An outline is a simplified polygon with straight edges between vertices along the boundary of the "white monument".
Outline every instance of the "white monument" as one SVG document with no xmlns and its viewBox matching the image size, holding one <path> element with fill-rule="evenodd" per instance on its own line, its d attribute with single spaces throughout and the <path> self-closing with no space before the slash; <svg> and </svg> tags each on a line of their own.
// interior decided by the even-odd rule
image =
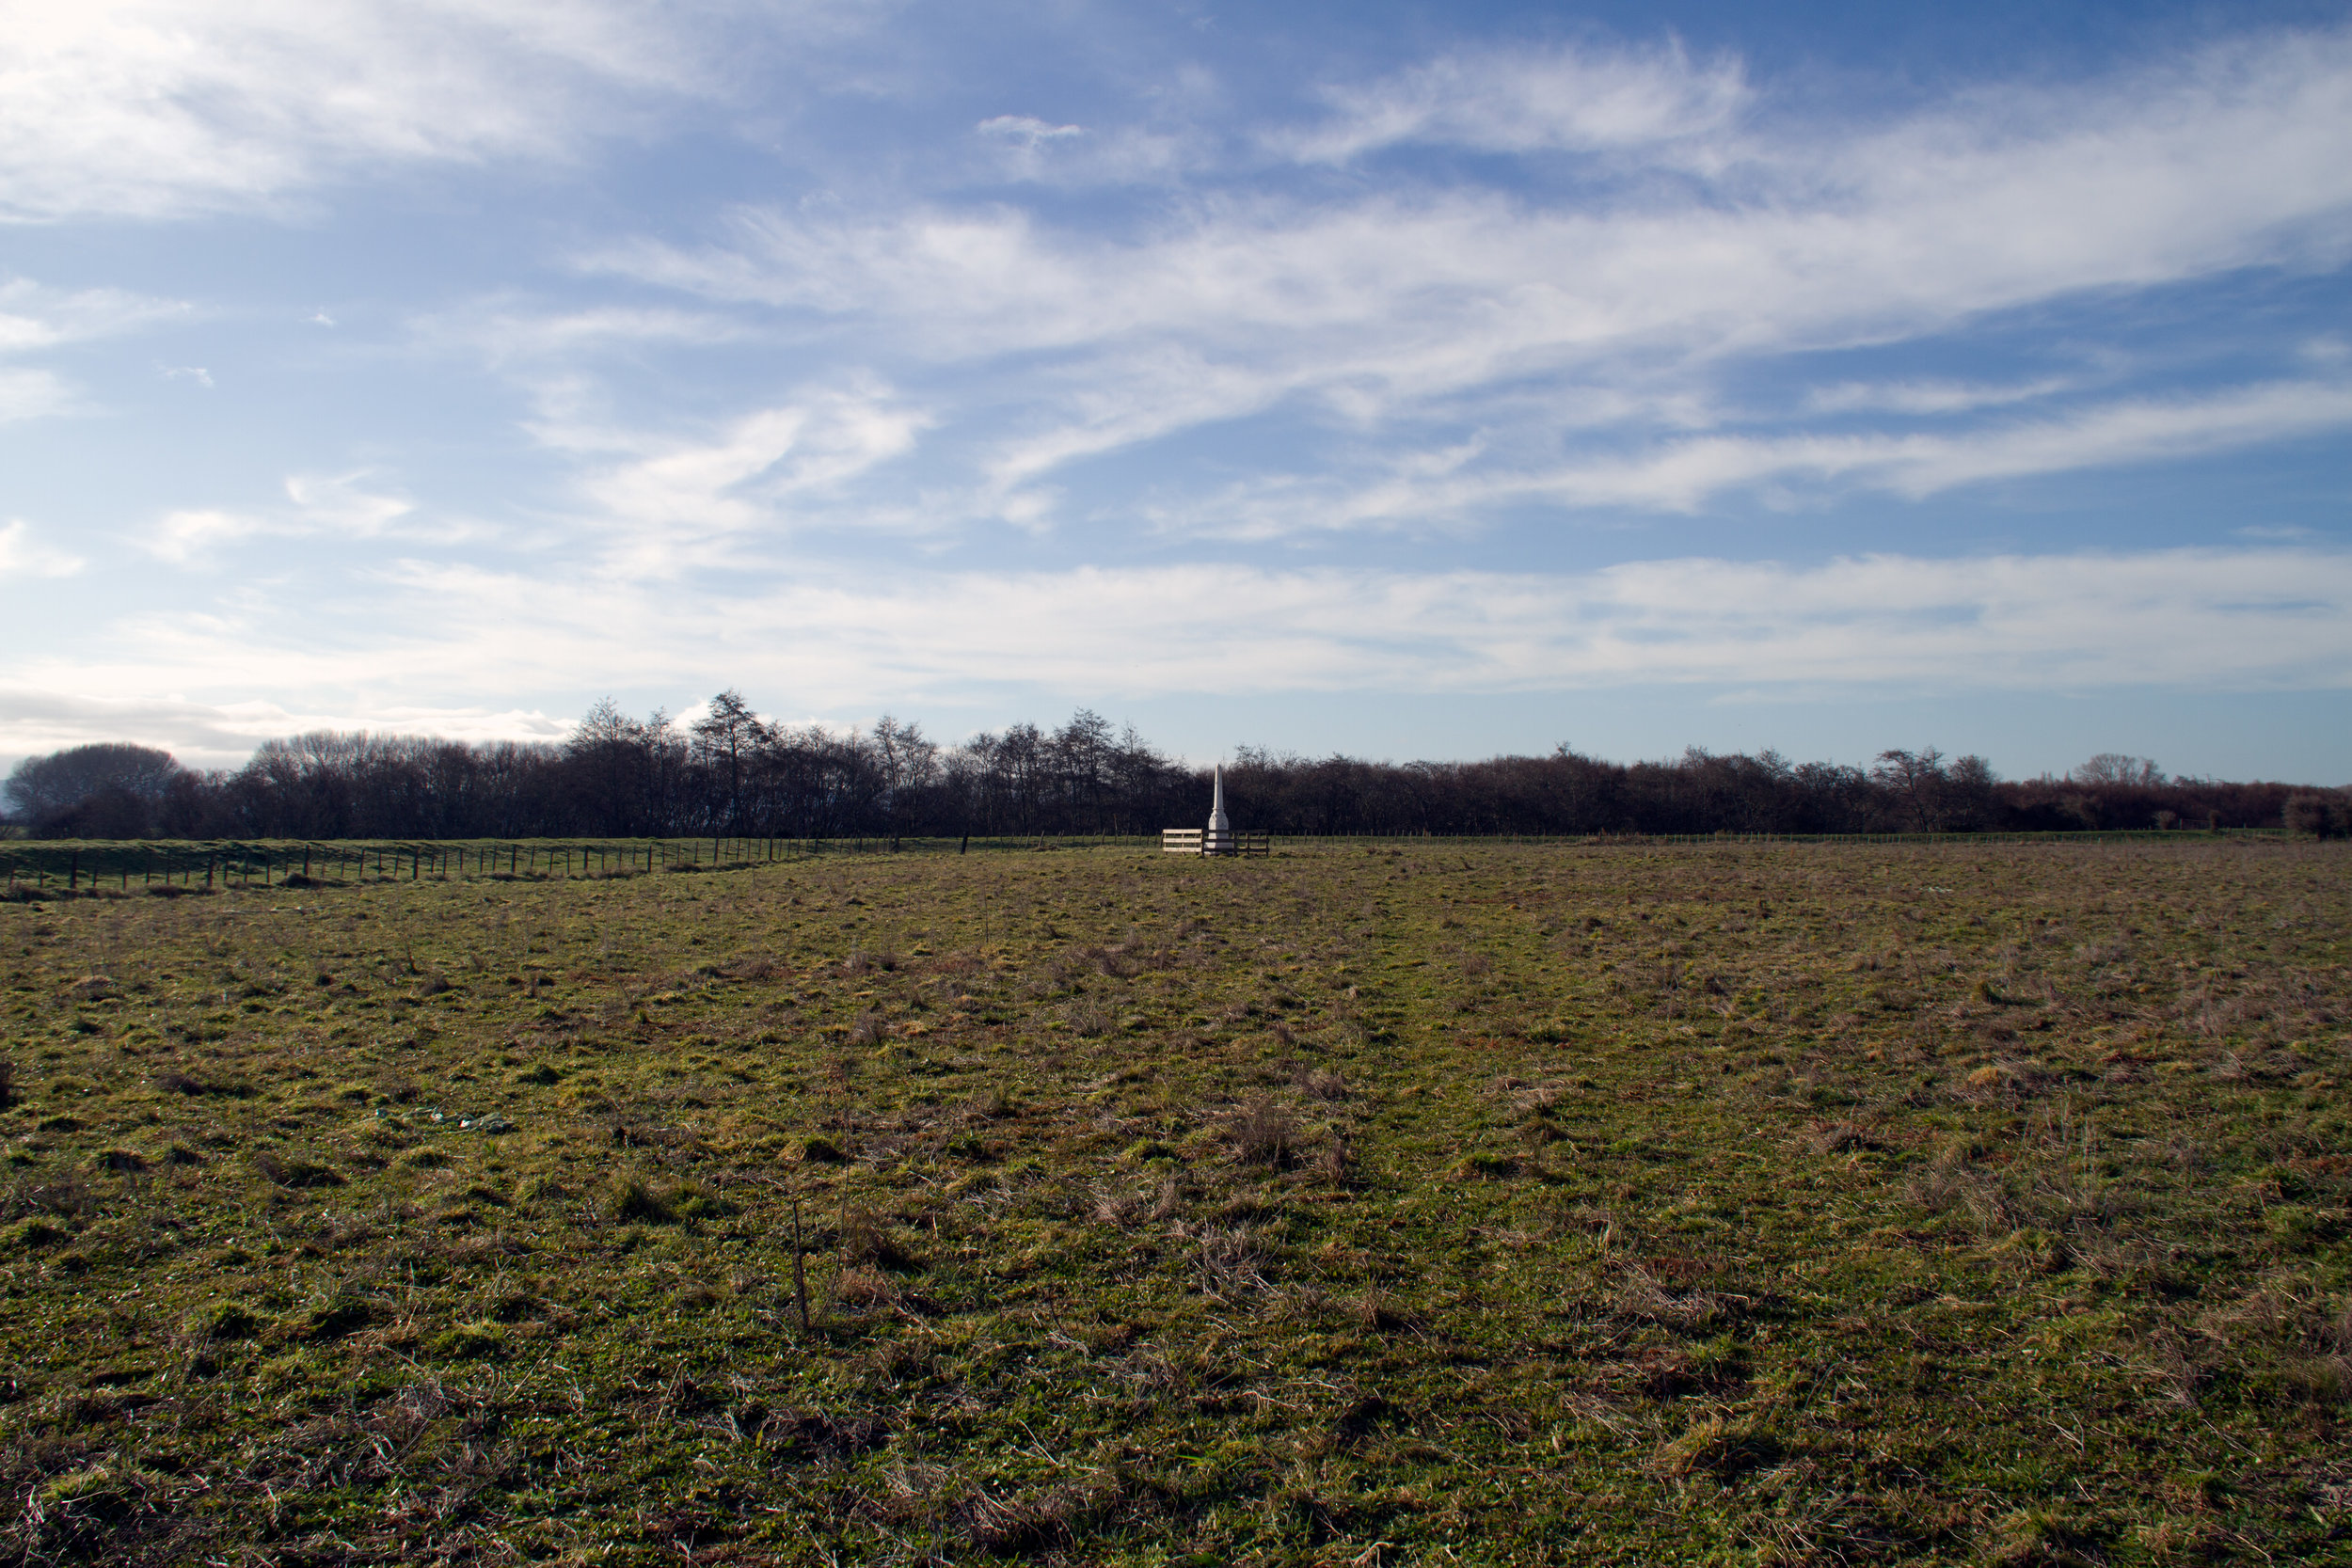
<svg viewBox="0 0 2352 1568">
<path fill-rule="evenodd" d="M 1222 774 L 1221 764 L 1216 767 L 1214 778 L 1213 806 L 1201 843 L 1201 854 L 1229 854 L 1234 851 L 1234 836 L 1222 800 Z"/>
<path fill-rule="evenodd" d="M 1212 809 L 1205 829 L 1168 829 L 1163 831 L 1162 845 L 1164 852 L 1192 855 L 1263 855 L 1270 853 L 1270 838 L 1266 832 L 1235 832 L 1223 804 L 1222 769 L 1220 764 L 1214 774 Z"/>
</svg>

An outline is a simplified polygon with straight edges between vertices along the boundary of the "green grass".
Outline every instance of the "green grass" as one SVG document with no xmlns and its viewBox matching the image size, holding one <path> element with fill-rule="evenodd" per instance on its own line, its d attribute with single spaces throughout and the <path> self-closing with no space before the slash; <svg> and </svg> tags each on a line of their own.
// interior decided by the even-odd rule
<svg viewBox="0 0 2352 1568">
<path fill-rule="evenodd" d="M 2352 854 L 2337 846 L 2200 840 L 2124 845 L 1337 847 L 1228 864 L 1127 851 L 852 856 L 603 880 L 430 880 L 0 905 L 0 1003 L 14 1102 L 0 1114 L 0 1541 L 8 1560 L 914 1562 L 1010 1557 L 1092 1562 L 2185 1561 L 2352 1559 L 2352 1129 L 2343 1086 L 2352 1045 Z"/>
</svg>

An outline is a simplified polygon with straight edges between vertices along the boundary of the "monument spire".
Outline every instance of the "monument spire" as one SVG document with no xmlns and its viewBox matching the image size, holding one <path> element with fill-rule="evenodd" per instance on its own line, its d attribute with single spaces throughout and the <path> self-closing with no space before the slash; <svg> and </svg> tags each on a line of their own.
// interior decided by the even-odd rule
<svg viewBox="0 0 2352 1568">
<path fill-rule="evenodd" d="M 1214 768 L 1212 808 L 1205 829 L 1165 829 L 1162 837 L 1163 852 L 1210 856 L 1270 854 L 1269 835 L 1262 832 L 1246 835 L 1235 833 L 1224 804 L 1222 763 Z"/>
</svg>

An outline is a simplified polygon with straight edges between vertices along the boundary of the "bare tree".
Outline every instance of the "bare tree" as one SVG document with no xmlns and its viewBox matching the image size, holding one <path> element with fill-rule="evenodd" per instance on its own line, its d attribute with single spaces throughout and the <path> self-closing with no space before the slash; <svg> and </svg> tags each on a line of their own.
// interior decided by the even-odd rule
<svg viewBox="0 0 2352 1568">
<path fill-rule="evenodd" d="M 650 721 L 642 722 L 626 716 L 609 697 L 599 700 L 583 716 L 564 746 L 576 810 L 590 832 L 635 837 L 667 825 L 661 815 L 659 752 L 672 733 L 666 715 L 657 712 Z"/>
<path fill-rule="evenodd" d="M 917 723 L 901 723 L 886 714 L 876 724 L 871 742 L 881 778 L 881 804 L 894 849 L 902 832 L 938 771 L 938 745 L 924 736 Z"/>
<path fill-rule="evenodd" d="M 1914 832 L 1942 832 L 1946 822 L 1946 775 L 1940 752 L 1931 746 L 1917 753 L 1893 748 L 1879 754 L 1870 778 L 1891 795 L 1905 827 Z"/>
<path fill-rule="evenodd" d="M 183 769 L 169 752 L 133 744 L 103 743 L 67 749 L 19 763 L 0 789 L 39 832 L 135 838 L 148 832 L 151 811 Z"/>
<path fill-rule="evenodd" d="M 729 833 L 741 832 L 745 765 L 767 738 L 766 727 L 738 691 L 730 688 L 712 698 L 710 713 L 691 726 L 698 759 L 724 776 L 726 792 L 724 821 Z"/>
<path fill-rule="evenodd" d="M 2095 755 L 2071 771 L 2070 778 L 2074 784 L 2090 785 L 2113 785 L 2146 788 L 2160 787 L 2168 782 L 2167 776 L 2152 760 L 2120 753 L 2105 752 Z"/>
</svg>

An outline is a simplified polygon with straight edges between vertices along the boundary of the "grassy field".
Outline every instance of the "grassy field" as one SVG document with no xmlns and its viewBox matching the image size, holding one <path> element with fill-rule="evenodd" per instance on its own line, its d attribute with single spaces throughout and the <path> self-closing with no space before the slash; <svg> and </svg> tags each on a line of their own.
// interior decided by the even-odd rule
<svg viewBox="0 0 2352 1568">
<path fill-rule="evenodd" d="M 0 1116 L 0 1556 L 10 1561 L 1189 1562 L 2351 1560 L 2352 852 L 2340 846 L 2208 841 L 2151 845 L 1332 847 L 1226 864 L 1121 850 L 840 856 L 624 878 L 395 881 L 0 904 L 0 1004 L 10 1079 Z"/>
</svg>

